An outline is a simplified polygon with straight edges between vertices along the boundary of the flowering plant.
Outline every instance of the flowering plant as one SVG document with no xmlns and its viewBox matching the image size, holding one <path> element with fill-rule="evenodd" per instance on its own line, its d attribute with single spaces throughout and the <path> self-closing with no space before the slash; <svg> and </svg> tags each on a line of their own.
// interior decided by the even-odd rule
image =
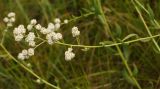
<svg viewBox="0 0 160 89">
<path fill-rule="evenodd" d="M 143 42 L 149 42 L 145 40 L 152 40 L 156 48 L 160 51 L 160 48 L 158 44 L 154 38 L 160 36 L 159 34 L 157 35 L 152 35 L 139 9 L 132 0 L 133 5 L 135 5 L 137 11 L 149 35 L 149 37 L 140 38 L 137 34 L 130 34 L 125 37 L 121 41 L 119 38 L 118 42 L 113 36 L 107 21 L 106 20 L 105 15 L 102 10 L 99 10 L 98 16 L 103 24 L 105 31 L 106 35 L 112 40 L 109 44 L 108 41 L 103 41 L 101 42 L 97 45 L 82 45 L 80 41 L 79 37 L 81 33 L 78 27 L 74 26 L 67 32 L 71 33 L 73 38 L 77 40 L 78 45 L 72 44 L 67 44 L 63 38 L 65 38 L 65 37 L 60 31 L 60 30 L 63 24 L 64 25 L 68 24 L 68 23 L 73 20 L 66 20 L 68 19 L 63 20 L 63 21 L 58 18 L 55 18 L 53 22 L 48 22 L 46 27 L 41 24 L 35 19 L 31 19 L 28 25 L 19 24 L 19 25 L 12 29 L 13 31 L 14 40 L 17 42 L 23 42 L 28 45 L 25 49 L 24 47 L 23 50 L 19 51 L 19 53 L 14 56 L 10 53 L 4 45 L 3 42 L 4 42 L 6 33 L 8 28 L 14 27 L 14 23 L 16 20 L 16 15 L 14 12 L 10 12 L 3 20 L 6 24 L 6 30 L 4 30 L 3 35 L 0 46 L 6 52 L 8 56 L 16 62 L 26 70 L 37 78 L 36 82 L 39 83 L 44 83 L 54 88 L 59 89 L 60 89 L 60 87 L 52 84 L 39 76 L 35 73 L 33 72 L 32 67 L 31 69 L 32 64 L 27 62 L 27 58 L 28 59 L 33 56 L 36 56 L 36 49 L 40 46 L 45 43 L 48 43 L 48 45 L 53 45 L 55 44 L 67 46 L 67 50 L 63 53 L 63 57 L 67 62 L 72 60 L 72 59 L 76 58 L 76 55 L 73 49 L 77 47 L 84 48 L 83 50 L 87 50 L 93 48 L 99 48 L 116 47 L 118 55 L 120 56 L 125 67 L 126 71 L 124 72 L 127 77 L 128 80 L 139 89 L 141 89 L 141 87 L 129 65 L 127 61 L 128 54 L 126 53 L 123 54 L 119 45 L 128 45 L 134 42 L 142 41 Z M 85 15 L 83 16 L 88 16 L 94 14 L 98 14 L 93 12 Z M 131 40 L 128 39 L 132 38 L 133 39 L 134 36 L 138 39 Z M 155 18 L 153 22 L 156 22 Z M 79 16 L 75 19 L 80 18 Z M 138 5 L 143 6 L 138 3 Z"/>
</svg>

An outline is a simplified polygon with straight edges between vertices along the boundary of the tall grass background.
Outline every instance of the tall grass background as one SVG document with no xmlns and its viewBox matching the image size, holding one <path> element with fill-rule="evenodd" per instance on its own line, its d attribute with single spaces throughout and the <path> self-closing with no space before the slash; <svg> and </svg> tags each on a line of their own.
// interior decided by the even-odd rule
<svg viewBox="0 0 160 89">
<path fill-rule="evenodd" d="M 31 63 L 33 67 L 29 68 L 29 69 L 39 76 L 39 77 L 60 88 L 61 89 L 160 89 L 160 58 L 159 37 L 160 27 L 159 23 L 160 15 L 160 0 L 0 0 L 0 38 L 2 38 L 2 32 L 6 29 L 6 25 L 4 24 L 3 19 L 7 14 L 8 12 L 12 11 L 16 13 L 16 22 L 14 26 L 21 24 L 27 25 L 31 19 L 35 18 L 38 22 L 44 26 L 46 26 L 48 22 L 53 22 L 55 18 L 68 19 L 70 20 L 69 24 L 63 26 L 61 30 L 64 37 L 64 40 L 66 43 L 77 44 L 76 39 L 73 38 L 70 31 L 73 26 L 77 26 L 81 32 L 80 39 L 80 44 L 87 45 L 100 45 L 105 47 L 97 48 L 91 48 L 87 49 L 82 47 L 74 47 L 74 52 L 76 53 L 76 57 L 70 61 L 64 61 L 64 53 L 66 49 L 67 51 L 67 46 L 55 44 L 49 47 L 46 43 L 37 48 L 34 56 L 27 60 L 26 59 L 26 63 Z M 8 29 L 7 35 L 5 37 L 4 46 L 0 47 L 0 89 L 55 89 L 43 82 L 39 83 L 36 82 L 37 78 L 12 59 L 6 52 L 3 47 L 5 47 L 15 58 L 22 49 L 28 47 L 23 43 L 19 43 L 15 42 L 13 36 L 12 32 L 14 28 L 13 27 Z M 105 45 L 109 45 L 116 44 L 119 43 L 121 44 L 106 47 Z M 146 38 L 134 42 L 133 40 L 142 38 Z M 124 43 L 127 41 L 132 41 L 129 43 Z"/>
</svg>

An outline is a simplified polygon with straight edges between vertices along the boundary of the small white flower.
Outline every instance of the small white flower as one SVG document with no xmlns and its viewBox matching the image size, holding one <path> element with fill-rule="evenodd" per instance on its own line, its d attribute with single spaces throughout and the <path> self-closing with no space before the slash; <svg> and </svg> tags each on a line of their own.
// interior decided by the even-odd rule
<svg viewBox="0 0 160 89">
<path fill-rule="evenodd" d="M 49 39 L 47 40 L 48 44 L 52 45 L 54 43 L 52 39 Z"/>
<path fill-rule="evenodd" d="M 38 30 L 39 30 L 43 27 L 39 24 L 38 24 L 34 27 Z"/>
<path fill-rule="evenodd" d="M 57 35 L 57 40 L 61 40 L 62 38 L 62 34 L 60 33 L 55 34 Z"/>
<path fill-rule="evenodd" d="M 18 27 L 19 31 L 23 34 L 26 32 L 26 28 L 25 30 L 24 25 L 19 25 Z"/>
<path fill-rule="evenodd" d="M 24 29 L 24 24 L 23 26 L 22 24 L 17 27 L 20 29 Z"/>
<path fill-rule="evenodd" d="M 55 42 L 59 40 L 59 38 L 57 34 L 56 34 L 52 36 L 52 40 Z"/>
<path fill-rule="evenodd" d="M 31 63 L 27 63 L 27 67 L 32 67 Z"/>
<path fill-rule="evenodd" d="M 51 39 L 52 35 L 52 32 L 48 34 L 47 33 L 46 38 L 47 40 Z"/>
<path fill-rule="evenodd" d="M 68 22 L 67 18 L 66 20 L 65 18 L 64 23 L 67 24 Z"/>
<path fill-rule="evenodd" d="M 6 23 L 10 22 L 9 21 L 9 18 L 6 17 L 2 20 Z"/>
<path fill-rule="evenodd" d="M 6 23 L 7 23 L 8 28 L 9 27 L 13 26 L 13 22 L 15 22 L 15 13 L 14 12 L 10 12 L 8 15 L 8 17 L 6 17 L 2 20 Z"/>
<path fill-rule="evenodd" d="M 69 61 L 75 57 L 75 55 L 72 51 L 72 48 L 68 48 L 68 49 L 65 53 L 65 60 L 68 61 Z"/>
<path fill-rule="evenodd" d="M 63 38 L 61 33 L 50 32 L 50 33 L 46 35 L 46 38 L 49 45 L 50 43 L 50 45 L 54 43 L 54 42 L 58 42 L 57 41 L 62 39 Z"/>
<path fill-rule="evenodd" d="M 15 17 L 15 13 L 14 12 L 10 12 L 9 14 L 8 12 L 8 17 Z"/>
<path fill-rule="evenodd" d="M 34 41 L 35 37 L 36 37 L 34 33 L 35 32 L 29 32 L 29 33 L 26 38 L 25 41 L 28 42 Z"/>
<path fill-rule="evenodd" d="M 13 22 L 11 23 L 15 22 L 15 17 L 11 17 L 10 20 L 10 22 Z"/>
<path fill-rule="evenodd" d="M 46 38 L 47 40 L 52 39 L 53 36 L 57 34 L 54 32 L 52 32 L 48 34 L 47 33 Z"/>
<path fill-rule="evenodd" d="M 18 55 L 18 59 L 23 60 L 25 59 L 25 55 L 24 57 L 23 53 L 19 53 Z"/>
<path fill-rule="evenodd" d="M 27 26 L 28 31 L 31 31 L 33 27 L 34 26 L 30 24 L 28 25 Z"/>
<path fill-rule="evenodd" d="M 29 57 L 34 55 L 34 49 L 33 48 L 29 48 L 27 51 L 26 49 L 22 50 L 22 52 L 18 54 L 18 59 L 23 60 L 30 58 Z"/>
<path fill-rule="evenodd" d="M 57 23 L 61 23 L 61 20 L 59 18 L 55 18 L 54 22 L 57 24 Z"/>
<path fill-rule="evenodd" d="M 34 47 L 35 47 L 35 41 L 30 41 L 29 44 L 29 46 Z"/>
<path fill-rule="evenodd" d="M 21 34 L 14 36 L 15 40 L 16 41 L 20 41 L 25 37 Z"/>
<path fill-rule="evenodd" d="M 21 41 L 24 37 L 25 32 L 26 34 L 26 28 L 25 30 L 24 25 L 20 25 L 16 28 L 14 28 L 13 32 L 15 40 L 16 41 Z"/>
<path fill-rule="evenodd" d="M 28 54 L 29 56 L 33 56 L 34 54 L 34 48 L 29 48 L 28 50 Z"/>
<path fill-rule="evenodd" d="M 27 54 L 28 56 L 28 52 L 25 48 L 23 51 L 22 49 L 22 54 L 26 56 Z"/>
<path fill-rule="evenodd" d="M 54 24 L 53 23 L 49 23 L 47 29 L 54 30 L 55 28 Z"/>
<path fill-rule="evenodd" d="M 10 22 L 8 22 L 7 25 L 9 27 L 10 27 L 14 25 Z"/>
<path fill-rule="evenodd" d="M 73 27 L 72 30 L 72 36 L 75 37 L 80 35 L 80 32 L 77 27 Z"/>
<path fill-rule="evenodd" d="M 14 28 L 13 33 L 14 35 L 25 34 L 26 32 L 26 28 L 25 30 L 24 25 L 20 25 L 16 28 Z"/>
<path fill-rule="evenodd" d="M 44 27 L 42 27 L 40 31 L 42 34 L 47 34 L 51 32 L 51 29 L 47 29 Z"/>
<path fill-rule="evenodd" d="M 36 19 L 32 19 L 30 22 L 31 25 L 36 25 L 37 21 Z"/>
<path fill-rule="evenodd" d="M 56 23 L 55 26 L 55 31 L 57 31 L 60 27 L 61 26 L 60 23 Z"/>
<path fill-rule="evenodd" d="M 24 29 L 24 25 L 21 24 L 17 27 L 20 29 Z"/>
</svg>

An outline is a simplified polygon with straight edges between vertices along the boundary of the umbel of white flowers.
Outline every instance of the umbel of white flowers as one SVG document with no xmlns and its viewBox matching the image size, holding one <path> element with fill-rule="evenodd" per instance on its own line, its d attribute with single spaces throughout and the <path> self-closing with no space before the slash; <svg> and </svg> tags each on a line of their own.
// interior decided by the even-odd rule
<svg viewBox="0 0 160 89">
<path fill-rule="evenodd" d="M 72 48 L 68 48 L 68 49 L 65 53 L 65 60 L 68 61 L 69 61 L 75 57 L 75 55 L 72 51 L 73 49 Z"/>
<path fill-rule="evenodd" d="M 58 32 L 61 26 L 61 24 L 66 24 L 69 22 L 66 18 L 63 22 L 63 23 L 60 23 L 62 22 L 59 18 L 55 18 L 54 23 L 50 22 L 47 27 L 44 27 L 39 24 L 38 24 L 36 19 L 32 19 L 28 25 L 27 24 L 26 29 L 24 25 L 22 25 L 22 24 L 14 28 L 13 33 L 15 40 L 15 41 L 19 41 L 18 42 L 23 40 L 24 38 L 26 43 L 27 42 L 30 47 L 34 47 L 36 46 L 36 42 L 35 40 L 36 36 L 33 30 L 33 29 L 38 31 L 36 31 L 36 34 L 39 35 L 38 33 L 40 33 L 44 35 L 45 35 L 46 41 L 47 39 L 48 44 L 52 45 L 53 44 L 56 42 L 57 42 L 63 38 L 63 35 L 62 34 Z M 29 58 L 29 57 L 34 55 L 34 48 L 29 48 L 28 50 L 24 49 L 21 53 L 19 53 L 17 57 L 19 58 L 17 59 L 24 60 Z M 8 16 L 3 19 L 6 24 L 7 22 L 7 26 L 12 26 L 13 24 L 11 23 L 15 22 L 15 13 L 13 12 L 11 12 L 7 15 Z M 65 53 L 65 60 L 69 61 L 70 60 L 74 58 L 75 56 L 75 55 L 72 51 L 73 49 L 72 48 L 68 48 L 68 49 Z M 72 36 L 75 37 L 79 36 L 80 34 L 80 32 L 77 27 L 74 26 L 71 30 Z"/>
<path fill-rule="evenodd" d="M 46 39 L 49 45 L 50 43 L 50 45 L 62 39 L 62 34 L 58 32 L 57 32 L 60 28 L 61 24 L 60 21 L 61 23 L 60 19 L 57 18 L 53 21 L 56 23 L 49 23 L 47 28 L 44 27 L 39 24 L 38 25 L 36 19 L 32 19 L 28 25 L 27 27 L 28 33 L 29 34 L 25 35 L 26 34 L 26 30 L 24 26 L 25 25 L 20 25 L 16 28 L 15 28 L 13 32 L 14 34 L 15 41 L 20 41 L 24 38 L 25 38 L 25 42 L 29 43 L 29 46 L 33 47 L 37 45 L 36 44 L 35 40 L 36 36 L 34 32 L 31 30 L 35 28 L 35 30 L 39 31 L 41 34 L 46 35 Z M 28 57 L 29 56 L 25 56 L 23 53 L 23 56 L 21 52 L 18 56 L 19 59 L 27 59 Z"/>
<path fill-rule="evenodd" d="M 14 12 L 9 12 L 11 13 L 8 13 L 7 17 L 6 17 L 2 20 L 6 23 L 7 23 L 8 28 L 9 27 L 13 26 L 13 24 L 15 21 L 16 20 L 15 17 L 16 14 Z"/>
<path fill-rule="evenodd" d="M 23 39 L 26 32 L 26 28 L 25 30 L 24 25 L 19 25 L 18 27 L 14 28 L 13 32 L 15 40 L 16 41 L 21 41 Z"/>
</svg>

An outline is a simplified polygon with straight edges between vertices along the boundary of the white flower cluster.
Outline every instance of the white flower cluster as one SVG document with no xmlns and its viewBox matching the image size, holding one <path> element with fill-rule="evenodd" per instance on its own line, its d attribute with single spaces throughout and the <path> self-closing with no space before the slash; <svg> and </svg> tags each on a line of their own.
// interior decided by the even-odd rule
<svg viewBox="0 0 160 89">
<path fill-rule="evenodd" d="M 58 42 L 57 41 L 62 39 L 62 34 L 60 33 L 52 32 L 48 34 L 47 33 L 46 38 L 49 45 L 50 43 L 50 45 L 54 43 L 54 42 Z"/>
<path fill-rule="evenodd" d="M 49 23 L 47 28 L 43 27 L 42 27 L 39 29 L 36 30 L 41 30 L 39 31 L 43 34 L 47 34 L 55 30 L 55 27 L 53 23 Z M 40 26 L 40 25 L 39 24 L 39 26 Z"/>
<path fill-rule="evenodd" d="M 65 60 L 68 61 L 69 61 L 75 57 L 75 55 L 72 51 L 73 49 L 72 48 L 68 48 L 68 49 L 65 53 Z"/>
<path fill-rule="evenodd" d="M 75 37 L 79 36 L 80 34 L 80 32 L 77 27 L 73 27 L 72 30 L 72 36 Z"/>
<path fill-rule="evenodd" d="M 22 49 L 22 52 L 18 54 L 18 59 L 23 60 L 30 58 L 29 57 L 34 55 L 34 48 L 29 48 L 28 50 L 24 49 L 23 51 Z"/>
<path fill-rule="evenodd" d="M 48 43 L 49 44 L 51 45 L 60 40 L 63 38 L 62 34 L 57 31 L 60 29 L 61 25 L 62 24 L 60 19 L 59 18 L 55 18 L 54 23 L 49 22 L 47 27 L 44 27 L 39 24 L 37 24 L 37 20 L 36 19 L 32 19 L 29 24 L 28 24 L 26 28 L 25 29 L 24 25 L 20 25 L 13 30 L 14 37 L 16 41 L 20 41 L 25 37 L 25 42 L 26 42 L 30 45 L 28 46 L 35 47 L 36 45 L 36 44 L 35 40 L 36 36 L 33 30 L 32 32 L 33 27 L 34 28 L 36 28 L 34 29 L 38 31 L 42 34 L 45 35 L 46 39 Z M 34 55 L 34 48 L 29 48 L 28 50 L 24 49 L 23 51 L 22 49 L 22 52 L 18 54 L 18 59 L 25 60 L 23 59 L 28 59 L 29 57 Z M 75 55 L 72 51 L 73 49 L 72 48 L 68 48 L 68 49 L 65 53 L 65 60 L 68 61 L 74 58 L 75 56 Z M 79 36 L 80 34 L 80 32 L 77 27 L 74 26 L 72 29 L 72 36 L 75 37 Z M 15 17 L 15 14 L 12 13 L 7 16 L 9 17 Z M 68 22 L 67 18 L 66 20 L 63 21 L 64 24 L 67 24 Z M 26 36 L 26 30 L 28 34 Z M 36 34 L 39 36 L 39 35 L 37 32 Z M 7 22 L 6 20 L 5 22 Z M 27 27 L 27 31 L 26 29 Z"/>
<path fill-rule="evenodd" d="M 29 46 L 34 47 L 35 45 L 35 37 L 36 37 L 34 33 L 35 32 L 29 32 L 29 33 L 25 39 L 25 41 L 29 43 Z"/>
<path fill-rule="evenodd" d="M 13 32 L 15 40 L 16 41 L 21 41 L 23 39 L 26 32 L 26 28 L 25 30 L 24 25 L 19 25 L 18 27 L 14 28 Z"/>
<path fill-rule="evenodd" d="M 61 20 L 58 18 L 57 17 L 54 21 L 54 23 L 48 23 L 48 27 L 47 28 L 43 27 L 39 24 L 38 24 L 34 27 L 42 33 L 42 34 L 46 35 L 46 37 L 48 44 L 52 44 L 62 39 L 63 38 L 61 33 L 56 32 L 59 30 L 59 29 L 61 25 Z"/>
<path fill-rule="evenodd" d="M 24 26 L 25 25 L 20 25 L 13 30 L 14 37 L 16 41 L 21 41 L 25 36 L 25 42 L 29 43 L 29 46 L 34 47 L 36 46 L 35 37 L 36 39 L 35 33 L 31 30 L 34 28 L 40 32 L 41 33 L 47 36 L 46 37 L 46 38 L 49 44 L 53 44 L 55 42 L 60 41 L 58 40 L 62 39 L 62 34 L 58 32 L 57 32 L 61 25 L 61 20 L 58 18 L 57 17 L 54 21 L 54 23 L 49 23 L 47 28 L 43 27 L 39 24 L 38 25 L 36 19 L 32 19 L 28 25 L 27 24 L 28 35 L 24 35 L 26 34 L 26 30 Z M 28 57 L 34 55 L 34 50 L 33 48 L 31 49 L 32 48 L 28 49 L 28 51 L 26 50 L 22 50 L 22 52 L 18 54 L 18 59 L 24 60 L 25 59 L 30 58 Z"/>
<path fill-rule="evenodd" d="M 55 24 L 55 31 L 56 31 L 60 28 L 61 24 L 61 20 L 58 18 L 57 18 L 54 20 Z"/>
<path fill-rule="evenodd" d="M 13 26 L 13 24 L 15 21 L 15 13 L 13 12 L 9 12 L 11 13 L 8 13 L 7 17 L 6 17 L 2 20 L 6 23 L 7 23 L 8 28 L 9 27 Z"/>
</svg>

